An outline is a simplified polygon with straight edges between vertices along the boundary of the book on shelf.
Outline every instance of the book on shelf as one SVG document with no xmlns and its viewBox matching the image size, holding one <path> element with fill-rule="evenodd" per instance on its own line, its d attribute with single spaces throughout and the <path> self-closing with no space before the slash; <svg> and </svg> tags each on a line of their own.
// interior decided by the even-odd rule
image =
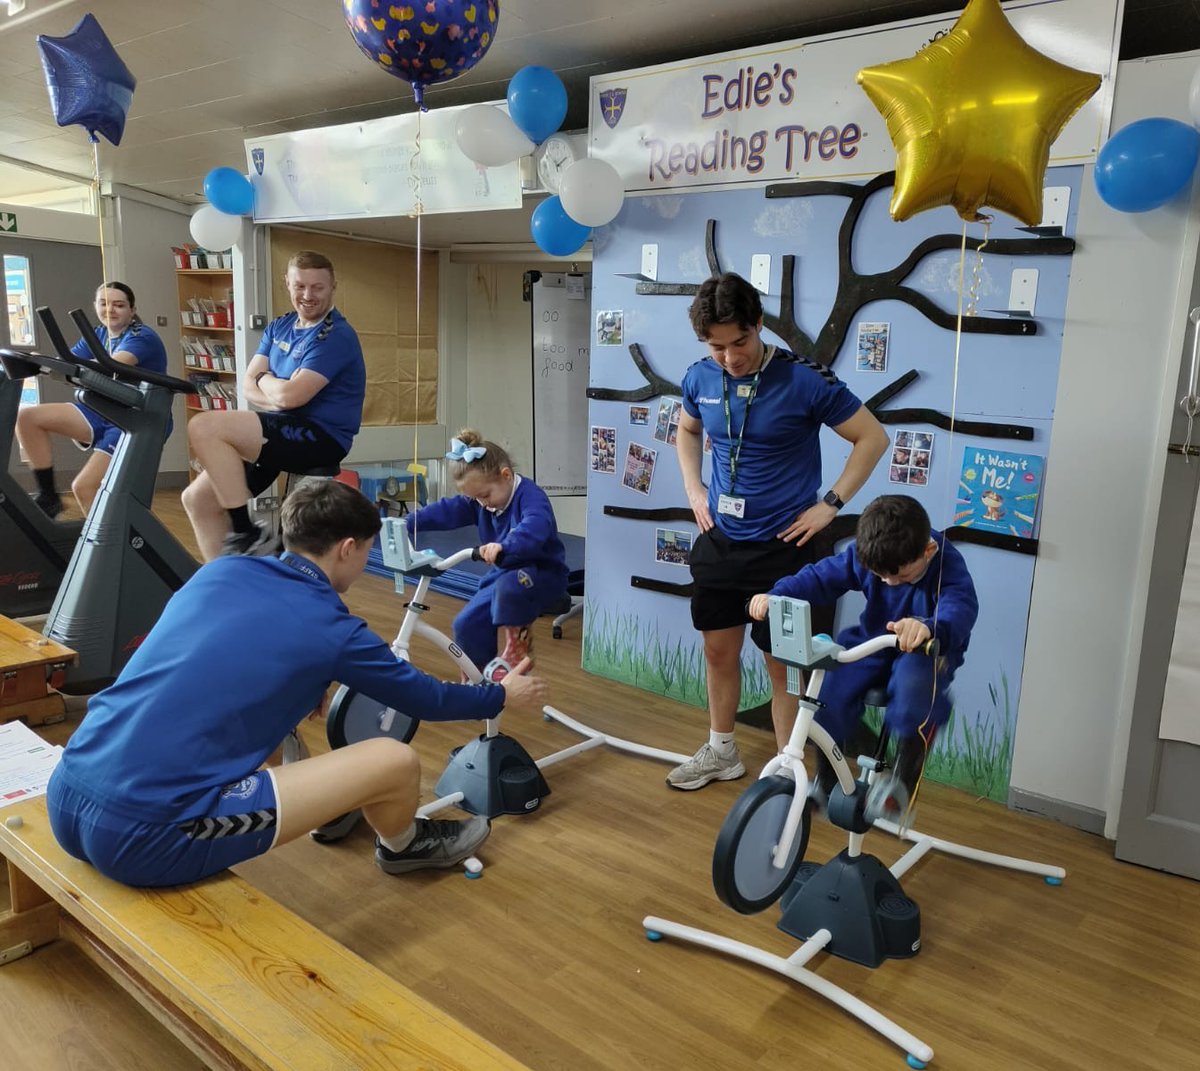
<svg viewBox="0 0 1200 1071">
<path fill-rule="evenodd" d="M 965 448 L 954 517 L 955 524 L 982 530 L 1029 538 L 1036 534 L 1038 508 L 1044 473 L 1045 458 L 1038 455 L 970 446 Z"/>
<path fill-rule="evenodd" d="M 232 372 L 236 371 L 235 350 L 233 345 L 209 338 L 183 337 L 181 343 L 184 353 L 184 362 L 187 367 Z"/>
<path fill-rule="evenodd" d="M 237 408 L 237 391 L 230 385 L 202 373 L 192 373 L 186 378 L 197 387 L 197 393 L 194 399 L 190 398 L 188 403 L 192 408 L 225 410 Z"/>
</svg>

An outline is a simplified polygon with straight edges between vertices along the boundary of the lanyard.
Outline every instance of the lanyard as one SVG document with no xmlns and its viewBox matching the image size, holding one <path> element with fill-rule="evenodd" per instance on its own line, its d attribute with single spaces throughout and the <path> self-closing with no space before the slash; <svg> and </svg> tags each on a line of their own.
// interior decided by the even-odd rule
<svg viewBox="0 0 1200 1071">
<path fill-rule="evenodd" d="M 316 580 L 328 583 L 328 579 L 318 567 L 303 557 L 287 552 L 280 556 L 280 560 L 298 571 Z"/>
<path fill-rule="evenodd" d="M 730 377 L 723 371 L 722 383 L 724 412 L 728 437 L 731 443 L 730 454 L 730 479 L 729 494 L 733 496 L 736 483 L 738 461 L 742 446 L 750 409 L 756 397 L 761 375 L 765 364 L 765 351 L 764 360 L 755 374 L 746 403 L 737 442 L 733 444 L 731 410 L 728 387 Z"/>
</svg>

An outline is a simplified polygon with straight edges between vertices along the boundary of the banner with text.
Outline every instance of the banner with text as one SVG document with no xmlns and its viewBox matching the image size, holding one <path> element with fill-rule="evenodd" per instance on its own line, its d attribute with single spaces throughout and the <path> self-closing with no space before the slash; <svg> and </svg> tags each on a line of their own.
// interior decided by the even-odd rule
<svg viewBox="0 0 1200 1071">
<path fill-rule="evenodd" d="M 460 108 L 442 108 L 421 114 L 412 113 L 356 123 L 292 132 L 245 140 L 248 173 L 256 189 L 254 219 L 258 223 L 415 215 L 418 210 L 423 214 L 519 208 L 523 204 L 518 163 L 488 168 L 475 163 L 459 150 L 454 133 Z"/>
<path fill-rule="evenodd" d="M 956 15 L 919 19 L 591 78 L 590 96 L 590 154 L 608 161 L 621 173 L 628 193 L 724 188 L 792 179 L 829 179 L 873 175 L 895 168 L 895 153 L 884 121 L 855 82 L 859 69 L 907 57 L 952 28 Z M 1119 28 L 1119 0 L 1033 0 L 1004 6 L 1006 16 L 1028 44 L 1060 63 L 1106 76 L 1104 85 L 1068 124 L 1052 148 L 1051 163 L 1064 164 L 1093 160 L 1107 135 Z"/>
</svg>

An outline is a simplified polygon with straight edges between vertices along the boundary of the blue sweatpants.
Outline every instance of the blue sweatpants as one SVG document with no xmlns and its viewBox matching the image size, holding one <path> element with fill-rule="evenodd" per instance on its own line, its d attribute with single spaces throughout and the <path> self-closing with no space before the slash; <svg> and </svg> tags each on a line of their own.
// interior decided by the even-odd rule
<svg viewBox="0 0 1200 1071">
<path fill-rule="evenodd" d="M 566 575 L 556 570 L 546 570 L 531 565 L 510 570 L 493 568 L 484 575 L 477 591 L 454 620 L 454 640 L 481 670 L 497 653 L 497 628 L 504 626 L 520 627 L 530 625 L 545 611 L 563 601 L 566 594 Z"/>
<path fill-rule="evenodd" d="M 816 721 L 829 732 L 841 748 L 847 744 L 864 712 L 864 697 L 869 688 L 887 686 L 885 720 L 895 740 L 911 736 L 924 727 L 926 736 L 947 722 L 952 711 L 948 689 L 955 672 L 963 660 L 962 655 L 930 657 L 920 653 L 905 653 L 895 649 L 887 649 L 855 663 L 848 663 L 826 672 L 819 697 L 824 705 L 816 715 Z M 866 640 L 855 628 L 843 632 L 838 639 L 839 644 L 849 647 Z"/>
</svg>

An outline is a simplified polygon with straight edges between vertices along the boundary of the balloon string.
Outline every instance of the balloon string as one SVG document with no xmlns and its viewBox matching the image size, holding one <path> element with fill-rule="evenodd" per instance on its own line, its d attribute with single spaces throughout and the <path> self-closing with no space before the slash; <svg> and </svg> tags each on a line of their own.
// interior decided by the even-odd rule
<svg viewBox="0 0 1200 1071">
<path fill-rule="evenodd" d="M 977 251 L 973 272 L 969 304 L 964 313 L 966 262 L 967 224 L 963 222 L 960 254 L 951 403 L 949 417 L 949 441 L 944 455 L 952 459 L 946 470 L 946 489 L 948 500 L 953 501 L 957 496 L 949 496 L 950 481 L 953 477 L 954 440 L 958 393 L 963 321 L 965 315 L 974 315 L 981 275 L 982 251 L 987 243 L 991 220 L 986 220 L 984 238 Z M 938 691 L 940 661 L 947 655 L 935 654 L 929 711 L 918 729 L 918 736 L 926 750 L 922 764 L 922 775 L 909 798 L 901 824 L 906 826 L 918 795 L 928 754 L 928 739 L 926 729 L 933 714 Z M 939 616 L 947 537 L 945 525 L 941 533 L 941 541 L 938 551 L 938 572 L 933 615 L 932 636 L 936 638 Z"/>
<path fill-rule="evenodd" d="M 412 190 L 416 220 L 416 268 L 415 272 L 416 300 L 415 324 L 416 334 L 416 350 L 413 413 L 413 456 L 410 472 L 412 476 L 412 503 L 411 512 L 416 516 L 419 504 L 418 481 L 423 474 L 419 456 L 419 426 L 418 422 L 420 398 L 421 364 L 422 240 L 422 221 L 423 209 L 420 168 L 422 147 L 422 107 L 417 110 L 417 129 L 414 142 L 414 150 L 410 165 L 410 186 Z M 414 543 L 417 534 L 414 521 Z"/>
<path fill-rule="evenodd" d="M 93 186 L 99 235 L 102 272 L 101 286 L 109 280 L 103 218 L 103 205 L 101 193 L 101 183 L 99 149 L 99 139 L 92 131 L 89 135 L 93 150 Z M 115 352 L 115 342 L 105 323 L 107 343 L 106 344 L 110 355 Z M 107 295 L 105 295 L 106 305 L 107 310 Z"/>
</svg>

